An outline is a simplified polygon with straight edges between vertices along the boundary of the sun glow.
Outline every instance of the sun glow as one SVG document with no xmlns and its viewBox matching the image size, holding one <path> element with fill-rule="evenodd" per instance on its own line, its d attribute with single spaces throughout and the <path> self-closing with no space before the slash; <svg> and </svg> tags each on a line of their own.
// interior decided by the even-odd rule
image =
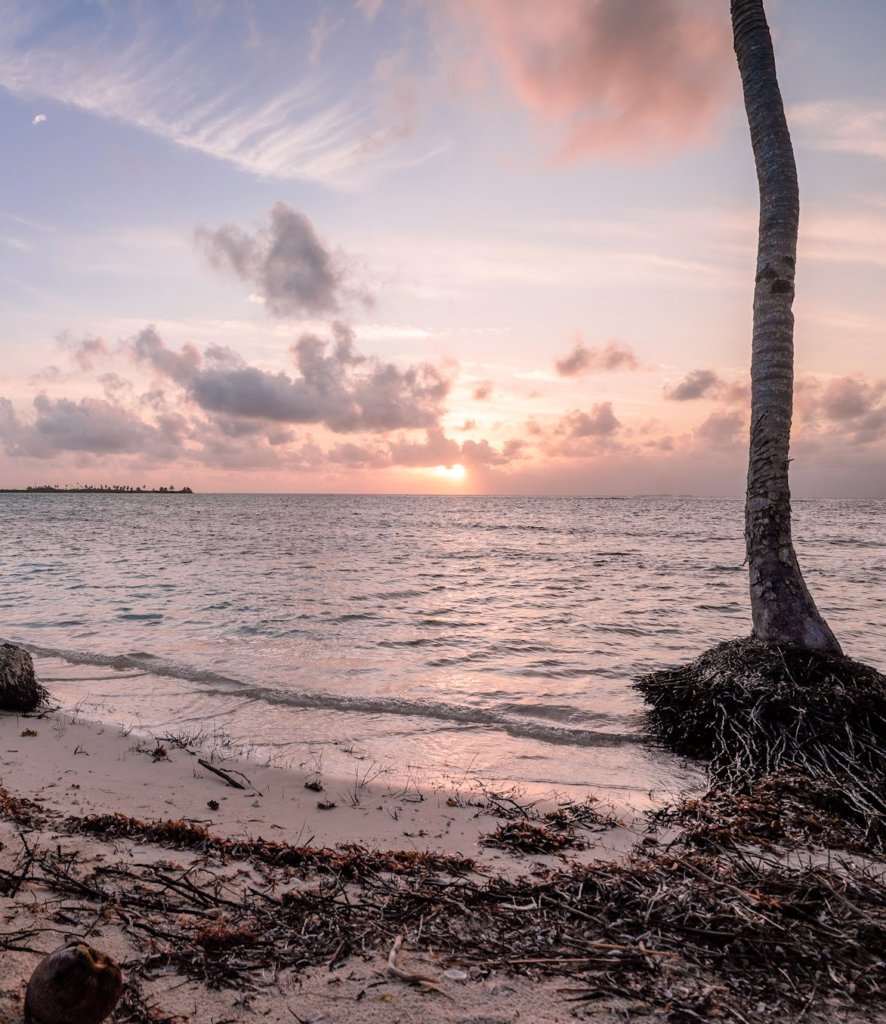
<svg viewBox="0 0 886 1024">
<path fill-rule="evenodd" d="M 464 466 L 460 464 L 455 464 L 448 466 L 441 465 L 433 468 L 431 471 L 436 477 L 455 483 L 461 482 L 466 477 L 466 470 Z"/>
</svg>

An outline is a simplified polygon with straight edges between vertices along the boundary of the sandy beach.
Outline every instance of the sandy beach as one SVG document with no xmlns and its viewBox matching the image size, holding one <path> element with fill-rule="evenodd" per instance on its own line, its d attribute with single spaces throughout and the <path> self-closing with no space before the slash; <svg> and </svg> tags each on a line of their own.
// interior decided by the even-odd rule
<svg viewBox="0 0 886 1024">
<path fill-rule="evenodd" d="M 0 978 L 0 1021 L 20 1021 L 25 981 L 40 958 L 71 936 L 87 939 L 139 974 L 140 1005 L 116 1019 L 185 1020 L 212 1023 L 248 1015 L 269 1020 L 458 1021 L 475 1024 L 514 1020 L 560 1021 L 573 1018 L 560 981 L 520 978 L 499 970 L 465 972 L 449 957 L 410 953 L 408 936 L 400 961 L 407 970 L 435 979 L 435 984 L 412 984 L 388 971 L 388 947 L 333 958 L 324 966 L 267 974 L 257 971 L 249 986 L 219 987 L 187 976 L 174 968 L 144 968 L 144 961 L 164 948 L 162 914 L 138 942 L 125 922 L 128 871 L 174 887 L 173 877 L 206 886 L 222 886 L 228 903 L 260 899 L 256 894 L 318 883 L 295 879 L 288 869 L 256 871 L 255 864 L 119 835 L 84 832 L 82 822 L 117 813 L 142 822 L 184 821 L 225 839 L 262 841 L 334 851 L 356 844 L 367 850 L 426 852 L 463 862 L 474 877 L 518 877 L 529 872 L 596 860 L 622 860 L 642 835 L 628 808 L 600 807 L 601 823 L 569 830 L 576 840 L 558 853 L 526 853 L 482 845 L 516 810 L 537 817 L 557 810 L 556 801 L 532 803 L 515 794 L 490 794 L 473 784 L 456 791 L 389 784 L 369 766 L 358 766 L 353 777 L 327 778 L 310 771 L 262 766 L 81 719 L 74 713 L 57 711 L 38 716 L 0 715 L 0 785 L 7 797 L 0 827 L 0 926 L 5 941 Z M 80 879 L 97 871 L 114 878 L 118 900 L 90 898 L 90 887 L 52 886 L 45 875 L 15 885 L 25 863 L 44 855 L 75 868 Z M 225 910 L 206 905 L 197 916 L 201 921 L 223 922 Z M 242 790 L 200 764 L 201 760 L 226 773 Z M 27 802 L 26 823 L 14 820 L 21 801 Z M 392 921 L 391 944 L 401 932 Z"/>
<path fill-rule="evenodd" d="M 537 801 L 472 785 L 454 789 L 395 784 L 358 766 L 353 777 L 325 777 L 309 770 L 266 766 L 55 711 L 29 716 L 0 714 L 0 1023 L 21 1022 L 26 981 L 43 955 L 73 938 L 114 956 L 124 969 L 125 994 L 112 1019 L 123 1024 L 219 1024 L 236 1020 L 493 1024 L 512 1022 L 737 1020 L 877 1021 L 882 965 L 871 959 L 883 924 L 883 861 L 842 854 L 840 833 L 810 832 L 804 805 L 722 797 L 719 802 L 686 801 L 680 827 L 593 802 Z M 803 908 L 824 898 L 817 918 Z M 748 859 L 751 830 L 757 852 Z M 816 964 L 831 962 L 827 978 Z"/>
</svg>

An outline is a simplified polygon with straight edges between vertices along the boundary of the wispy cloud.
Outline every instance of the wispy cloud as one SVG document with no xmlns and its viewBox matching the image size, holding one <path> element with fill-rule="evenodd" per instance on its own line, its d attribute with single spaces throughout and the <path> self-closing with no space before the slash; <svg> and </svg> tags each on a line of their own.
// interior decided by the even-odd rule
<svg viewBox="0 0 886 1024">
<path fill-rule="evenodd" d="M 800 141 L 809 148 L 855 154 L 886 160 L 886 107 L 881 103 L 860 100 L 850 101 L 823 101 L 797 104 L 790 107 L 788 114 L 791 125 L 797 129 Z"/>
<path fill-rule="evenodd" d="M 262 65 L 240 40 L 244 26 L 228 24 L 224 13 L 208 22 L 178 24 L 167 6 L 163 18 L 122 2 L 93 8 L 81 18 L 53 21 L 51 13 L 13 3 L 4 5 L 6 23 L 0 35 L 0 86 L 20 95 L 46 98 L 145 129 L 180 146 L 205 153 L 257 175 L 280 179 L 303 178 L 348 187 L 386 168 L 416 162 L 439 146 L 422 147 L 399 132 L 388 133 L 388 89 L 379 81 L 368 91 L 354 74 L 334 88 L 324 66 L 334 26 L 319 21 L 312 36 L 293 20 L 304 15 L 302 8 L 265 9 L 267 16 L 289 19 L 270 34 L 290 40 L 288 47 L 267 47 Z M 373 153 L 367 153 L 364 142 L 368 131 L 380 141 Z M 307 33 L 309 41 L 300 53 L 297 40 Z"/>
</svg>

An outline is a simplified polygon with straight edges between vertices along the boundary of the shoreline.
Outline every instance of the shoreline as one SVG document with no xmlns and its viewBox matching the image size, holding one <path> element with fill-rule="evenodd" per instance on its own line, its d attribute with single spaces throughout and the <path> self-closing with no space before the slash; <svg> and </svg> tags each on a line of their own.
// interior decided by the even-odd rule
<svg viewBox="0 0 886 1024">
<path fill-rule="evenodd" d="M 459 717 L 418 706 L 410 715 L 383 693 L 354 701 L 336 694 L 296 693 L 296 702 L 275 699 L 248 703 L 241 716 L 242 683 L 216 676 L 211 706 L 203 694 L 203 683 L 128 656 L 86 656 L 20 643 L 33 656 L 36 672 L 58 702 L 88 718 L 164 736 L 175 734 L 198 746 L 220 747 L 224 756 L 237 755 L 248 761 L 321 770 L 325 774 L 351 779 L 371 767 L 404 786 L 419 777 L 424 787 L 519 789 L 527 798 L 551 801 L 584 799 L 588 794 L 634 817 L 704 788 L 704 772 L 684 759 L 644 744 L 637 736 L 601 735 L 598 742 L 573 747 L 570 742 L 539 735 L 534 724 L 515 723 L 520 731 L 511 731 L 509 723 L 485 722 L 482 714 Z"/>
<path fill-rule="evenodd" d="M 32 715 L 0 714 L 0 783 L 16 796 L 39 802 L 49 814 L 121 814 L 145 820 L 172 818 L 200 822 L 226 838 L 273 838 L 297 845 L 329 847 L 355 842 L 374 849 L 440 850 L 462 856 L 486 858 L 495 870 L 509 873 L 526 868 L 520 859 L 498 850 L 482 850 L 479 838 L 495 829 L 497 805 L 524 807 L 539 815 L 574 802 L 553 796 L 531 798 L 514 787 L 503 791 L 466 777 L 458 784 L 423 785 L 415 776 L 404 782 L 376 763 L 358 762 L 353 775 L 329 774 L 303 766 L 263 764 L 241 756 L 78 716 L 77 711 L 51 710 Z M 643 817 L 628 806 L 593 800 L 605 818 L 619 822 L 585 850 L 572 851 L 579 860 L 623 858 L 641 835 Z M 200 760 L 240 781 L 244 789 L 235 789 Z"/>
</svg>

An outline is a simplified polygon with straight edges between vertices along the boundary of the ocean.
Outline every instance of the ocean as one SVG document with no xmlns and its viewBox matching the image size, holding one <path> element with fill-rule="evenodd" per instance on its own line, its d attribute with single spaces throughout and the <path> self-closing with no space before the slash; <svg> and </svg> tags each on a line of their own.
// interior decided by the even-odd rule
<svg viewBox="0 0 886 1024">
<path fill-rule="evenodd" d="M 28 646 L 55 701 L 86 716 L 159 734 L 195 737 L 267 760 L 341 774 L 392 773 L 422 782 L 481 778 L 534 791 L 583 789 L 636 795 L 671 793 L 699 782 L 698 767 L 642 743 L 642 705 L 630 682 L 638 673 L 686 661 L 717 641 L 750 632 L 740 501 L 723 499 L 447 496 L 2 494 L 0 498 L 0 638 Z M 886 501 L 819 500 L 794 503 L 795 542 L 809 586 L 848 654 L 886 671 Z"/>
</svg>

